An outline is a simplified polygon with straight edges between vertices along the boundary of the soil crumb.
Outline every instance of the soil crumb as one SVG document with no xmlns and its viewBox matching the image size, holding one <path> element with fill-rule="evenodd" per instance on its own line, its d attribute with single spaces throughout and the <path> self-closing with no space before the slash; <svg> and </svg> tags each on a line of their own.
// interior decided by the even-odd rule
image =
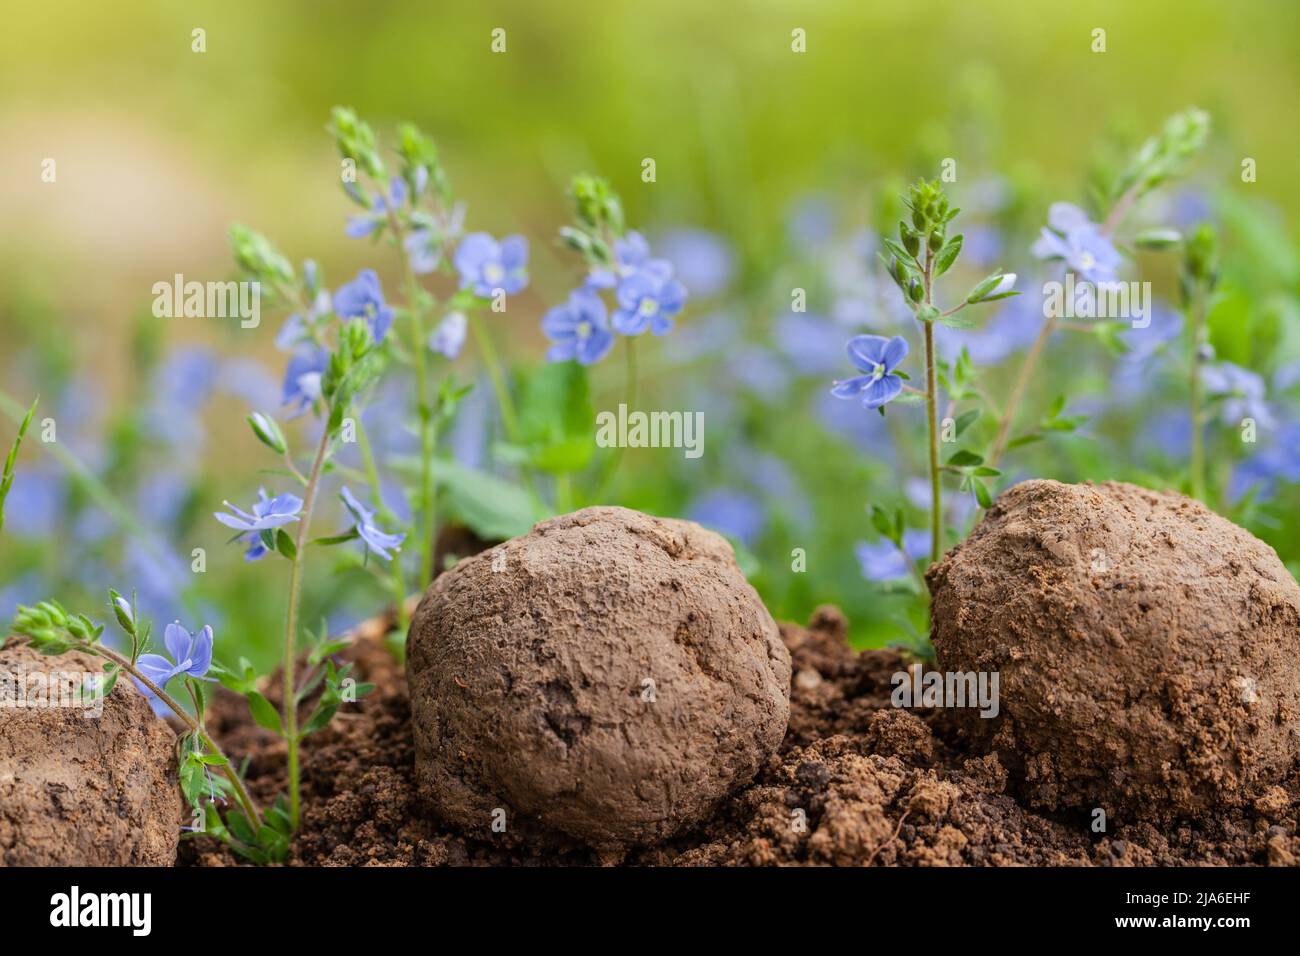
<svg viewBox="0 0 1300 956">
<path fill-rule="evenodd" d="M 911 662 L 893 649 L 856 652 L 846 644 L 847 622 L 836 608 L 822 607 L 806 627 L 785 623 L 779 629 L 792 658 L 790 726 L 778 752 L 767 759 L 752 783 L 725 801 L 705 823 L 660 845 L 604 855 L 577 844 L 569 848 L 472 839 L 434 822 L 415 785 L 415 757 L 405 677 L 383 644 L 384 621 L 362 629 L 350 655 L 377 690 L 305 741 L 303 755 L 303 826 L 292 847 L 290 864 L 315 866 L 568 865 L 748 866 L 753 865 L 1294 865 L 1300 850 L 1295 828 L 1300 792 L 1296 769 L 1251 804 L 1161 826 L 1110 820 L 1104 832 L 1093 832 L 1094 820 L 1086 811 L 1035 812 L 1018 801 L 996 754 L 971 755 L 947 711 L 899 710 L 890 704 L 891 678 Z M 242 700 L 222 691 L 214 702 L 209 723 L 234 758 L 250 757 L 249 786 L 266 803 L 285 789 L 283 745 L 252 723 Z M 239 860 L 211 839 L 182 840 L 180 862 L 189 865 L 235 865 Z"/>
</svg>

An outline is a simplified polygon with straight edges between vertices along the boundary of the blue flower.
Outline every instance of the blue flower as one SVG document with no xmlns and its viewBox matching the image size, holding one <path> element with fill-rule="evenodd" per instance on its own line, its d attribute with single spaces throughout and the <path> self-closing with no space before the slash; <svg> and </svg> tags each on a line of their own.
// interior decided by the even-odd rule
<svg viewBox="0 0 1300 956">
<path fill-rule="evenodd" d="M 372 213 L 350 217 L 345 228 L 345 234 L 352 238 L 362 238 L 369 235 L 387 223 L 389 209 L 396 211 L 405 203 L 408 193 L 405 181 L 400 176 L 391 178 L 388 196 L 376 193 L 371 204 Z M 349 193 L 360 201 L 365 202 L 355 184 L 347 184 Z"/>
<path fill-rule="evenodd" d="M 374 510 L 366 509 L 345 485 L 341 490 L 341 497 L 356 523 L 356 531 L 369 550 L 385 560 L 391 560 L 392 556 L 387 549 L 400 550 L 399 546 L 405 538 L 405 534 L 392 534 L 384 532 L 374 525 Z"/>
<path fill-rule="evenodd" d="M 879 408 L 899 395 L 903 387 L 902 379 L 893 372 L 908 353 L 908 342 L 900 336 L 889 338 L 873 335 L 859 335 L 848 341 L 846 350 L 851 362 L 866 374 L 835 382 L 830 393 L 839 398 L 852 398 L 860 396 L 863 407 L 868 409 Z"/>
<path fill-rule="evenodd" d="M 672 269 L 665 260 L 651 260 L 649 244 L 643 235 L 636 231 L 629 231 L 626 235 L 613 242 L 614 268 L 598 268 L 591 270 L 585 284 L 588 289 L 611 289 L 622 279 L 629 277 L 641 268 L 652 262 L 656 263 L 656 267 Z"/>
<path fill-rule="evenodd" d="M 354 281 L 339 288 L 334 294 L 333 304 L 336 314 L 344 319 L 363 318 L 367 321 L 375 342 L 382 342 L 393 321 L 395 311 L 385 304 L 379 279 L 374 270 L 366 269 L 360 272 Z"/>
<path fill-rule="evenodd" d="M 152 653 L 140 655 L 136 666 L 145 677 L 162 690 L 173 677 L 183 675 L 203 680 L 212 663 L 214 637 L 212 627 L 206 625 L 196 634 L 186 630 L 178 620 L 166 626 L 164 634 L 164 644 L 170 657 Z M 137 679 L 133 678 L 133 682 L 149 702 L 156 714 L 165 715 L 169 710 L 156 695 Z"/>
<path fill-rule="evenodd" d="M 931 544 L 929 533 L 921 530 L 909 530 L 904 533 L 903 546 L 906 556 L 892 541 L 882 539 L 874 543 L 860 542 L 855 549 L 863 577 L 872 581 L 887 581 L 907 577 L 911 572 L 908 562 L 914 562 L 928 554 Z"/>
<path fill-rule="evenodd" d="M 747 547 L 752 547 L 763 531 L 767 518 L 764 507 L 755 497 L 747 493 L 721 488 L 706 493 L 692 503 L 688 512 L 689 519 L 738 540 Z"/>
<path fill-rule="evenodd" d="M 298 514 L 303 504 L 302 499 L 287 492 L 270 499 L 263 489 L 259 489 L 259 500 L 253 505 L 251 514 L 243 511 L 227 501 L 223 502 L 233 513 L 215 512 L 214 517 L 223 524 L 242 533 L 235 539 L 248 543 L 245 559 L 251 561 L 260 559 L 268 552 L 261 539 L 261 531 L 275 529 L 298 520 Z"/>
<path fill-rule="evenodd" d="M 306 348 L 295 353 L 290 359 L 287 365 L 282 390 L 282 404 L 290 406 L 290 417 L 298 417 L 321 398 L 321 377 L 328 365 L 329 354 L 324 348 Z"/>
<path fill-rule="evenodd" d="M 1049 223 L 1032 247 L 1032 253 L 1038 258 L 1048 260 L 1064 260 L 1068 268 L 1085 280 L 1095 284 L 1115 281 L 1121 257 L 1099 225 L 1090 221 L 1082 210 L 1069 203 L 1059 202 L 1051 205 L 1049 212 Z"/>
<path fill-rule="evenodd" d="M 615 331 L 627 336 L 641 335 L 648 327 L 657 337 L 667 334 L 673 327 L 672 317 L 682 310 L 687 297 L 686 288 L 672 277 L 671 265 L 662 260 L 651 260 L 619 282 L 616 293 L 618 308 L 613 315 L 612 324 Z"/>
<path fill-rule="evenodd" d="M 612 347 L 614 339 L 609 329 L 606 306 L 597 295 L 584 289 L 578 289 L 571 293 L 567 303 L 551 308 L 542 319 L 542 331 L 554 343 L 547 352 L 547 360 L 554 362 L 576 359 L 581 365 L 592 365 L 604 357 Z"/>
<path fill-rule="evenodd" d="M 429 336 L 428 345 L 431 350 L 453 360 L 458 357 L 466 340 L 468 323 L 465 315 L 459 311 L 448 313 Z"/>
<path fill-rule="evenodd" d="M 418 274 L 427 274 L 436 271 L 442 262 L 444 248 L 462 235 L 466 208 L 463 204 L 458 203 L 449 210 L 437 212 L 427 220 L 428 224 L 414 230 L 405 239 L 404 246 L 413 271 Z"/>
<path fill-rule="evenodd" d="M 295 312 L 286 319 L 277 334 L 274 345 L 282 351 L 291 351 L 302 343 L 312 341 L 312 330 L 321 318 L 329 314 L 333 308 L 328 290 L 321 289 L 316 294 L 305 315 Z"/>
<path fill-rule="evenodd" d="M 1265 383 L 1260 375 L 1226 361 L 1205 367 L 1201 371 L 1201 378 L 1209 395 L 1224 398 L 1220 416 L 1225 425 L 1238 426 L 1246 418 L 1253 418 L 1259 427 L 1270 429 L 1275 423 L 1272 414 L 1265 401 Z"/>
<path fill-rule="evenodd" d="M 675 273 L 691 295 L 708 297 L 722 294 L 728 289 L 735 272 L 735 254 L 724 239 L 706 230 L 695 228 L 679 228 L 660 236 L 658 242 L 659 253 L 674 264 Z"/>
<path fill-rule="evenodd" d="M 526 287 L 528 280 L 526 268 L 528 256 L 528 244 L 526 239 L 519 235 L 508 236 L 499 242 L 485 232 L 468 234 L 456 250 L 454 264 L 460 276 L 460 288 L 471 288 L 480 298 L 491 298 L 499 289 L 508 295 L 516 294 Z"/>
</svg>

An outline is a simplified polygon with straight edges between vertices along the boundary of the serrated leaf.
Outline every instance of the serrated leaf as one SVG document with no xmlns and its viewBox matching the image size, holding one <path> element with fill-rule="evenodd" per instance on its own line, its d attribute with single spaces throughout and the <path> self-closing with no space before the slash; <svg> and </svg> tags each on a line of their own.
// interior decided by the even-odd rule
<svg viewBox="0 0 1300 956">
<path fill-rule="evenodd" d="M 957 258 L 961 250 L 963 242 L 963 236 L 958 234 L 947 241 L 936 256 L 934 264 L 935 276 L 941 276 L 950 268 Z"/>
</svg>

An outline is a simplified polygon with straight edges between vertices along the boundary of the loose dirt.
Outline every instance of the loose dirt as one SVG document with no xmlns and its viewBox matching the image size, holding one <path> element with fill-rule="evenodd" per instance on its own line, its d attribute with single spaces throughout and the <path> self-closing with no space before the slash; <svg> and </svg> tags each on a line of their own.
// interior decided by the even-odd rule
<svg viewBox="0 0 1300 956">
<path fill-rule="evenodd" d="M 995 752 L 977 752 L 947 710 L 903 711 L 890 705 L 891 678 L 910 662 L 894 650 L 853 651 L 846 642 L 846 623 L 838 610 L 824 606 L 805 627 L 783 623 L 780 630 L 793 665 L 790 726 L 778 752 L 764 763 L 753 783 L 728 800 L 703 825 L 656 846 L 600 855 L 584 846 L 546 846 L 471 837 L 437 823 L 417 792 L 410 706 L 403 673 L 382 644 L 388 622 L 376 621 L 362 628 L 350 655 L 376 690 L 305 742 L 303 756 L 303 826 L 292 847 L 294 865 L 839 865 L 1294 865 L 1300 850 L 1296 829 L 1300 784 L 1295 766 L 1248 804 L 1162 824 L 1111 818 L 1104 833 L 1092 832 L 1093 816 L 1084 809 L 1032 810 L 1016 794 L 1014 779 Z M 209 723 L 233 757 L 250 756 L 249 784 L 260 800 L 269 801 L 285 789 L 283 745 L 250 722 L 244 702 L 223 692 L 217 696 Z M 232 865 L 236 858 L 207 838 L 181 842 L 180 862 L 190 865 Z"/>
</svg>

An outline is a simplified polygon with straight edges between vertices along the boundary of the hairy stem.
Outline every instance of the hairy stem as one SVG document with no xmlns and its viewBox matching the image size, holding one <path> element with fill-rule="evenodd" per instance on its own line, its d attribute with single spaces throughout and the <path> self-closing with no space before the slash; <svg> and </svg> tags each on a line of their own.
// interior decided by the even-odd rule
<svg viewBox="0 0 1300 956">
<path fill-rule="evenodd" d="M 315 504 L 324 462 L 326 458 L 330 441 L 330 432 L 327 425 L 323 430 L 306 486 L 291 568 L 284 648 L 282 660 L 283 680 L 283 719 L 287 751 L 291 826 L 296 830 L 300 819 L 299 741 L 297 730 L 297 704 L 295 696 L 296 638 L 303 567 L 311 520 Z"/>
<path fill-rule="evenodd" d="M 937 422 L 937 382 L 933 322 L 923 322 L 927 382 L 926 395 L 931 493 L 931 563 L 938 563 L 942 548 L 942 511 Z M 924 279 L 925 283 L 925 303 L 933 305 L 933 255 L 927 250 Z"/>
</svg>

